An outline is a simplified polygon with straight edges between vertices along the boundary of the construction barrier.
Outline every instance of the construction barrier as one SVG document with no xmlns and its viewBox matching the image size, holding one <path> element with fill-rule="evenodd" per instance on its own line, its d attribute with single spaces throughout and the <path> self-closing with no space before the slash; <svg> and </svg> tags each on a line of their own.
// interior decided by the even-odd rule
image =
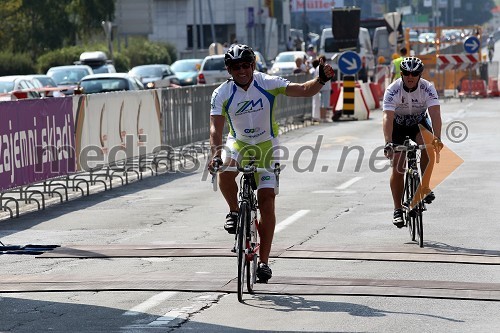
<svg viewBox="0 0 500 333">
<path fill-rule="evenodd" d="M 359 86 L 354 88 L 354 108 L 353 112 L 349 115 L 352 119 L 361 120 L 365 120 L 369 119 L 370 110 L 363 95 L 361 88 Z M 335 111 L 343 113 L 341 114 L 346 116 L 345 111 L 344 98 L 342 98 L 345 89 L 341 86 L 340 93 L 341 98 L 339 98 L 335 106 Z"/>
<path fill-rule="evenodd" d="M 480 63 L 479 59 L 479 55 L 475 54 L 444 54 L 437 57 L 437 63 L 438 69 L 444 71 L 459 70 L 474 69 L 478 67 Z"/>
<path fill-rule="evenodd" d="M 496 78 L 490 77 L 488 81 L 488 95 L 492 97 L 496 97 L 500 96 L 499 82 L 498 78 Z"/>
<path fill-rule="evenodd" d="M 360 87 L 362 91 L 363 97 L 368 107 L 368 109 L 373 110 L 376 108 L 375 104 L 376 106 L 375 100 L 370 88 L 370 84 L 367 82 L 359 82 Z"/>
<path fill-rule="evenodd" d="M 350 116 L 354 114 L 355 106 L 355 91 L 356 83 L 354 77 L 354 76 L 349 75 L 345 75 L 343 79 L 344 79 L 343 105 L 343 109 L 342 115 Z"/>
<path fill-rule="evenodd" d="M 373 97 L 375 104 L 375 109 L 377 109 L 381 107 L 380 102 L 383 98 L 384 91 L 383 91 L 378 83 L 369 83 L 370 90 L 373 96 Z"/>
<path fill-rule="evenodd" d="M 476 98 L 481 97 L 486 97 L 488 96 L 487 85 L 486 87 L 486 82 L 487 81 L 478 79 L 472 80 L 464 79 L 461 84 L 461 88 L 459 94 L 459 98 L 461 99 L 465 97 L 472 97 Z"/>
</svg>

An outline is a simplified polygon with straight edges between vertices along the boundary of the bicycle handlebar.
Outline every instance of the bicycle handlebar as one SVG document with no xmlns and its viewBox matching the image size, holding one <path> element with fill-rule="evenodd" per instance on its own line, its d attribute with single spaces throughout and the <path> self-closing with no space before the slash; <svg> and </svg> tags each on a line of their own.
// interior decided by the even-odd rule
<svg viewBox="0 0 500 333">
<path fill-rule="evenodd" d="M 396 152 L 403 152 L 410 151 L 423 150 L 429 148 L 435 149 L 436 153 L 436 163 L 439 163 L 440 157 L 440 153 L 436 148 L 436 144 L 432 143 L 433 144 L 421 144 L 421 145 L 409 143 L 410 144 L 402 145 L 394 145 L 392 149 Z"/>
</svg>

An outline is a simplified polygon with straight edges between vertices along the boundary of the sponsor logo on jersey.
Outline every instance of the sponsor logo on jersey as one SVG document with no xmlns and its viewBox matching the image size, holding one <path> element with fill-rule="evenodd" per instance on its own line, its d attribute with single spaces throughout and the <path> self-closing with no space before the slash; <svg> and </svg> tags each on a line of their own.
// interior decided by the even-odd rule
<svg viewBox="0 0 500 333">
<path fill-rule="evenodd" d="M 235 113 L 236 116 L 248 113 L 257 112 L 263 110 L 263 103 L 262 98 L 261 98 L 256 101 L 251 100 L 249 101 L 245 101 L 238 103 L 236 112 Z"/>
</svg>

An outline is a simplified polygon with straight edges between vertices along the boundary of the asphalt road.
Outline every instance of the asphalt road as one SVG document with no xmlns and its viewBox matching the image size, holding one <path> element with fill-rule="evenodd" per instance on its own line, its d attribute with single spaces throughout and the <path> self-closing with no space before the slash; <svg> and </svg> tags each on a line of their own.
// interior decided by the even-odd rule
<svg viewBox="0 0 500 333">
<path fill-rule="evenodd" d="M 245 295 L 245 304 L 238 303 L 235 292 L 236 261 L 229 251 L 233 239 L 222 229 L 226 208 L 220 192 L 213 192 L 209 182 L 203 180 L 203 164 L 191 173 L 164 174 L 22 216 L 0 221 L 0 240 L 4 245 L 53 244 L 61 247 L 41 255 L 23 254 L 0 254 L 0 332 L 253 332 L 257 331 L 306 332 L 500 332 L 500 248 L 497 210 L 500 205 L 499 184 L 500 140 L 498 99 L 443 100 L 443 141 L 463 162 L 458 167 L 443 157 L 439 163 L 448 167 L 447 176 L 435 189 L 437 199 L 424 214 L 425 247 L 422 251 L 411 241 L 407 229 L 396 229 L 391 223 L 392 209 L 387 161 L 382 158 L 381 110 L 372 112 L 370 120 L 322 124 L 294 130 L 282 136 L 284 165 L 277 205 L 277 231 L 273 244 L 276 254 L 270 262 L 274 275 L 269 284 L 257 286 L 257 295 Z M 59 258 L 51 255 L 61 250 Z"/>
</svg>

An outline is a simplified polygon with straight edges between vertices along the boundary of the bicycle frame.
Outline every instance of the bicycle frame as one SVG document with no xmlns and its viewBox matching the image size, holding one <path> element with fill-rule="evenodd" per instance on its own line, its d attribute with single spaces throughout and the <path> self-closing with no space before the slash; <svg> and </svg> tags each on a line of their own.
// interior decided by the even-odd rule
<svg viewBox="0 0 500 333">
<path fill-rule="evenodd" d="M 434 145 L 419 145 L 413 142 L 407 137 L 403 145 L 401 145 L 394 147 L 394 151 L 399 152 L 404 152 L 406 155 L 406 162 L 404 184 L 404 192 L 402 202 L 404 213 L 405 226 L 408 227 L 412 241 L 415 241 L 418 237 L 418 243 L 420 247 L 423 247 L 423 213 L 426 209 L 423 197 L 418 199 L 413 208 L 415 196 L 423 191 L 418 191 L 421 181 L 421 176 L 419 168 L 419 161 L 417 152 L 425 149 Z"/>
<path fill-rule="evenodd" d="M 253 287 L 257 280 L 256 275 L 257 270 L 260 244 L 258 240 L 258 205 L 257 198 L 255 194 L 257 187 L 254 177 L 255 173 L 269 171 L 264 168 L 258 168 L 252 164 L 256 161 L 252 159 L 249 164 L 243 167 L 238 166 L 234 167 L 226 166 L 214 170 L 212 180 L 214 192 L 217 190 L 217 172 L 232 171 L 242 172 L 242 176 L 240 179 L 240 188 L 238 196 L 239 200 L 239 211 L 237 228 L 233 250 L 237 253 L 238 265 L 238 299 L 241 303 L 246 274 L 246 283 L 248 292 L 253 294 Z M 276 179 L 275 193 L 279 194 L 279 181 L 280 165 L 276 162 L 274 172 Z"/>
</svg>

